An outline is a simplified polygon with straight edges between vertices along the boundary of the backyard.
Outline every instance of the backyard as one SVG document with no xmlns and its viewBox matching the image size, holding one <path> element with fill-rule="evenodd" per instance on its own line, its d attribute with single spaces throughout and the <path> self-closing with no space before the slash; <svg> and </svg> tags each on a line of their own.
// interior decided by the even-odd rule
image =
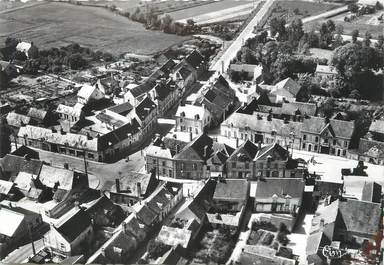
<svg viewBox="0 0 384 265">
<path fill-rule="evenodd" d="M 127 52 L 142 54 L 153 54 L 163 50 L 186 39 L 186 37 L 168 34 L 158 31 L 151 31 L 147 30 L 140 24 L 102 8 L 85 6 L 80 6 L 63 3 L 45 3 L 47 4 L 38 5 L 12 11 L 2 14 L 0 21 L 2 25 L 0 29 L 0 43 L 4 43 L 5 39 L 10 35 L 20 38 L 26 41 L 33 41 L 36 45 L 42 49 L 67 45 L 73 43 L 77 43 L 95 50 L 100 50 L 118 55 Z"/>
</svg>

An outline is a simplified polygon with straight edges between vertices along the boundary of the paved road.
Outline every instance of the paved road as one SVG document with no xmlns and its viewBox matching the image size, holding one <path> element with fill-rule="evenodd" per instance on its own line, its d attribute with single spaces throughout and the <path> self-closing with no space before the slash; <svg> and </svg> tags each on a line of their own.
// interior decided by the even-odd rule
<svg viewBox="0 0 384 265">
<path fill-rule="evenodd" d="M 21 263 L 26 262 L 26 261 L 29 257 L 33 255 L 32 245 L 31 244 L 27 244 L 27 245 L 22 246 L 12 252 L 4 259 L 0 262 L 7 263 Z M 40 240 L 35 241 L 35 246 L 36 252 L 37 252 L 44 248 L 44 246 L 43 239 L 38 239 Z"/>
<path fill-rule="evenodd" d="M 336 8 L 332 10 L 316 15 L 305 18 L 302 19 L 302 22 L 305 23 L 306 23 L 323 18 L 327 18 L 343 12 L 345 12 L 348 10 L 348 6 L 341 6 L 343 7 Z M 286 27 L 288 25 L 287 23 Z"/>
<path fill-rule="evenodd" d="M 211 66 L 210 70 L 215 71 L 221 72 L 223 64 L 224 72 L 229 67 L 230 62 L 235 56 L 242 46 L 245 41 L 250 38 L 254 36 L 253 30 L 255 26 L 257 26 L 264 18 L 268 13 L 269 10 L 273 4 L 275 0 L 266 0 L 266 1 L 259 11 L 250 22 L 239 35 L 236 40 L 233 41 L 231 45 L 223 54 L 219 60 L 218 60 Z"/>
</svg>

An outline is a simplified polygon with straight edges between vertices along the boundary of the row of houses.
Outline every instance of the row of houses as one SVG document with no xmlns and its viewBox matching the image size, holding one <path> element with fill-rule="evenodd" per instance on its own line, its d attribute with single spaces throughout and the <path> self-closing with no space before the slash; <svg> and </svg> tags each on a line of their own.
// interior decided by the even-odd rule
<svg viewBox="0 0 384 265">
<path fill-rule="evenodd" d="M 275 143 L 265 145 L 255 144 L 248 140 L 241 145 L 234 149 L 227 145 L 215 141 L 206 134 L 201 135 L 188 143 L 172 138 L 156 138 L 152 144 L 145 149 L 146 168 L 147 172 L 155 171 L 157 175 L 175 178 L 200 179 L 215 176 L 224 176 L 228 178 L 245 178 L 249 179 L 267 177 L 302 177 L 302 169 L 297 161 L 291 158 L 288 150 Z"/>
</svg>

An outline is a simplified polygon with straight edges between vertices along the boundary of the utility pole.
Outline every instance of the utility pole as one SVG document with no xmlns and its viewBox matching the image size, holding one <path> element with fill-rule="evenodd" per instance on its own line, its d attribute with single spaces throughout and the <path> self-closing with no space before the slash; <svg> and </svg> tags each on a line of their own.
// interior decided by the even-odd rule
<svg viewBox="0 0 384 265">
<path fill-rule="evenodd" d="M 83 152 L 84 165 L 85 173 L 88 178 L 87 166 L 87 163 L 85 153 L 85 149 L 83 149 L 84 154 Z"/>
<path fill-rule="evenodd" d="M 32 235 L 30 227 L 30 224 L 27 225 L 28 229 L 28 232 L 30 239 L 32 245 L 33 255 L 36 255 L 36 251 Z"/>
</svg>

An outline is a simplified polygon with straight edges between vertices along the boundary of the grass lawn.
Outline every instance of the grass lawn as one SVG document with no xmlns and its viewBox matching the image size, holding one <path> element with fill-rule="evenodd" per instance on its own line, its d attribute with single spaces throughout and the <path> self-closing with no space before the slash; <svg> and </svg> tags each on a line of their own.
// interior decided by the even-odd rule
<svg viewBox="0 0 384 265">
<path fill-rule="evenodd" d="M 174 18 L 174 20 L 184 19 L 184 18 L 197 16 L 208 13 L 218 11 L 229 8 L 252 3 L 252 2 L 245 0 L 236 1 L 232 0 L 224 0 L 204 5 L 195 7 L 177 11 L 168 13 Z"/>
<path fill-rule="evenodd" d="M 274 10 L 270 18 L 279 17 L 284 17 L 288 23 L 297 18 L 302 18 L 319 14 L 333 9 L 341 5 L 329 3 L 321 3 L 305 1 L 276 1 L 273 5 Z M 296 8 L 299 12 L 296 14 L 293 13 Z"/>
<path fill-rule="evenodd" d="M 66 45 L 73 43 L 77 43 L 95 50 L 99 50 L 108 51 L 114 54 L 119 54 L 127 52 L 143 54 L 152 54 L 163 50 L 188 38 L 170 34 L 166 34 L 159 31 L 153 31 L 145 30 L 143 26 L 124 17 L 115 14 L 103 8 L 84 6 L 79 6 L 62 3 L 47 3 L 47 4 L 30 7 L 9 12 L 2 14 L 0 20 L 1 25 L 0 30 L 0 43 L 3 43 L 7 36 L 12 35 L 27 41 L 33 41 L 41 49 Z"/>
<path fill-rule="evenodd" d="M 361 16 L 350 22 L 345 22 L 343 18 L 349 14 L 345 13 L 329 18 L 334 21 L 336 25 L 340 25 L 343 27 L 345 35 L 351 35 L 353 30 L 355 29 L 359 30 L 360 37 L 364 37 L 366 32 L 369 31 L 372 35 L 372 39 L 377 39 L 379 34 L 383 34 L 383 30 L 384 24 L 379 24 L 377 18 L 380 15 L 384 13 L 384 12 L 379 12 L 369 15 L 365 15 Z M 318 30 L 321 24 L 327 20 L 322 19 L 305 24 L 305 29 L 308 30 L 314 29 Z"/>
</svg>

